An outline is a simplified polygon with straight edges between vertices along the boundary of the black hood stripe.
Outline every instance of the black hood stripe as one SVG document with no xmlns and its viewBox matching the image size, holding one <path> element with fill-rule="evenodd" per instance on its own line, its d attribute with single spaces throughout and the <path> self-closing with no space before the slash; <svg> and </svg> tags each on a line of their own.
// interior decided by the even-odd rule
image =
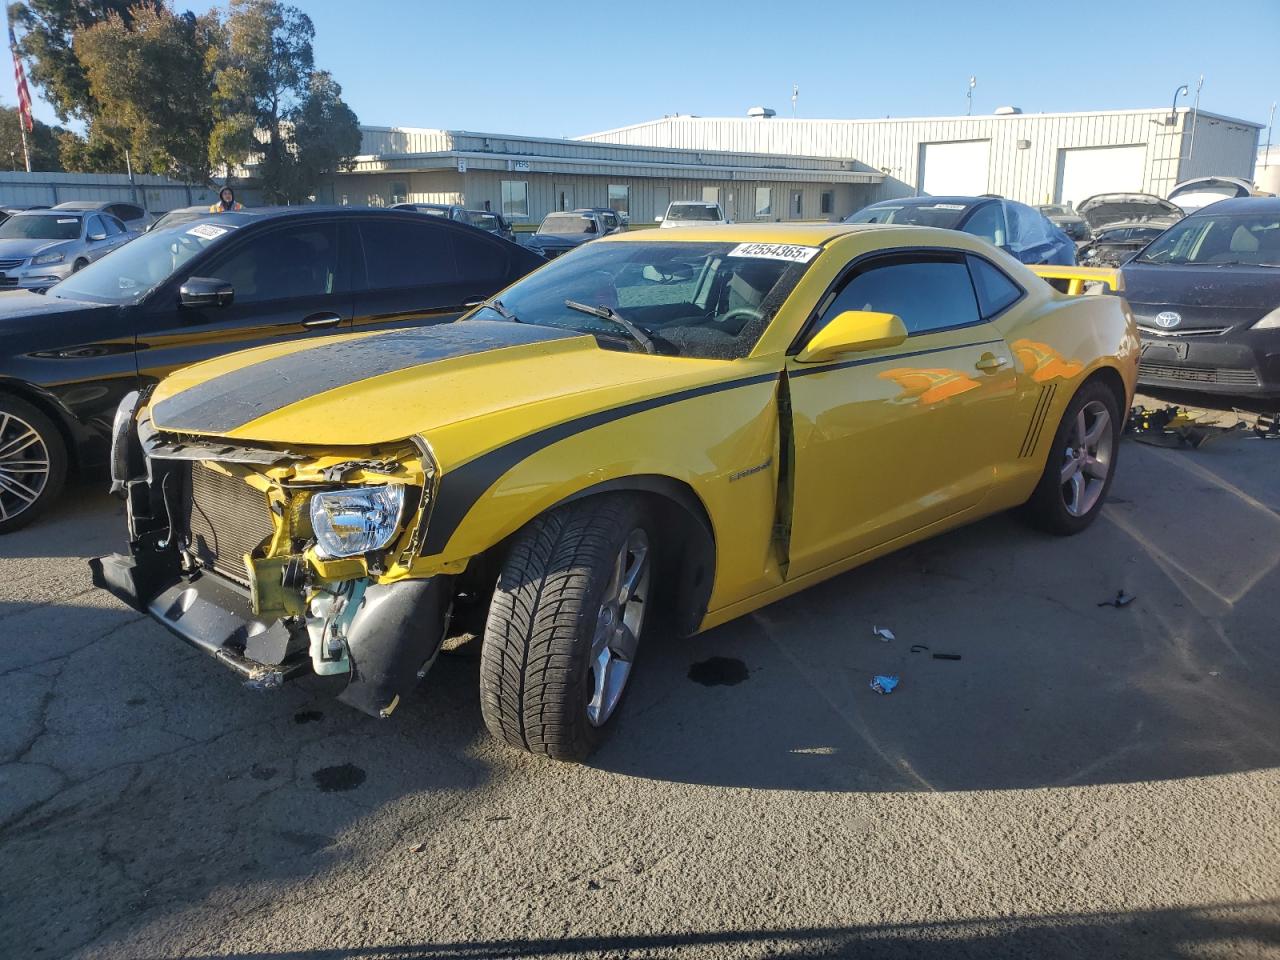
<svg viewBox="0 0 1280 960">
<path fill-rule="evenodd" d="M 582 336 L 580 332 L 527 324 L 476 320 L 394 331 L 350 341 L 321 343 L 303 350 L 255 363 L 212 379 L 160 401 L 153 409 L 153 422 L 166 431 L 220 434 L 230 432 L 287 406 L 354 383 L 433 362 L 505 348 Z"/>
<path fill-rule="evenodd" d="M 772 372 L 739 379 L 706 385 L 619 406 L 548 427 L 513 441 L 463 464 L 443 475 L 431 514 L 422 555 L 429 556 L 442 552 L 458 527 L 474 505 L 495 482 L 517 464 L 546 447 L 577 434 L 642 412 L 694 398 L 760 383 L 776 381 L 781 373 Z"/>
</svg>

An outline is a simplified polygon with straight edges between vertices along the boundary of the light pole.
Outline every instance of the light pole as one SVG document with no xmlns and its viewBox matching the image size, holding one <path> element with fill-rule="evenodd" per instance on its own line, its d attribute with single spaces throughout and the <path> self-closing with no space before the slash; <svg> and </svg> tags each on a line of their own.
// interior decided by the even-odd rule
<svg viewBox="0 0 1280 960">
<path fill-rule="evenodd" d="M 971 117 L 972 111 L 972 105 L 973 91 L 976 86 L 976 76 L 970 76 L 968 83 L 968 87 L 966 95 L 967 101 L 967 106 L 966 115 Z"/>
</svg>

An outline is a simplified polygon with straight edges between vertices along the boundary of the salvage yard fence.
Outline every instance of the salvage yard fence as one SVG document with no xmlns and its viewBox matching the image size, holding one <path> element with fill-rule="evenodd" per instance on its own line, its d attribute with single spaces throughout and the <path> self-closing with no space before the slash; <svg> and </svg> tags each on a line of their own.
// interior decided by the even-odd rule
<svg viewBox="0 0 1280 960">
<path fill-rule="evenodd" d="M 188 184 L 165 177 L 152 175 L 55 173 L 51 172 L 0 172 L 0 206 L 26 207 L 35 206 L 51 206 L 71 200 L 98 201 L 125 201 L 137 203 L 156 216 L 173 209 L 200 204 L 212 204 L 217 196 L 217 187 L 198 184 Z"/>
</svg>

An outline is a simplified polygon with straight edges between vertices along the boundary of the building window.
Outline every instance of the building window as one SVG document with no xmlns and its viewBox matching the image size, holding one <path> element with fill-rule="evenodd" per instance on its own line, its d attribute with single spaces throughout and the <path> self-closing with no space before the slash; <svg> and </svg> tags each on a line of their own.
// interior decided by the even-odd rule
<svg viewBox="0 0 1280 960">
<path fill-rule="evenodd" d="M 803 215 L 803 190 L 792 190 L 790 194 L 790 215 L 794 218 L 801 218 Z"/>
<path fill-rule="evenodd" d="M 610 184 L 608 187 L 608 206 L 616 212 L 623 214 L 629 214 L 629 186 L 625 185 L 618 185 Z"/>
<path fill-rule="evenodd" d="M 502 204 L 502 214 L 509 219 L 514 218 L 528 218 L 528 181 L 509 181 L 503 180 L 501 184 Z"/>
<path fill-rule="evenodd" d="M 404 203 L 408 201 L 408 189 L 407 182 L 401 181 L 392 181 L 390 185 L 390 204 Z"/>
<path fill-rule="evenodd" d="M 823 215 L 831 215 L 834 211 L 834 192 L 828 190 L 821 193 L 821 206 L 820 210 Z"/>
<path fill-rule="evenodd" d="M 708 187 L 704 186 L 702 189 L 702 202 L 710 204 L 720 204 L 720 188 L 716 187 Z"/>
<path fill-rule="evenodd" d="M 755 191 L 755 219 L 767 219 L 772 217 L 772 188 L 764 187 L 757 187 Z"/>
</svg>

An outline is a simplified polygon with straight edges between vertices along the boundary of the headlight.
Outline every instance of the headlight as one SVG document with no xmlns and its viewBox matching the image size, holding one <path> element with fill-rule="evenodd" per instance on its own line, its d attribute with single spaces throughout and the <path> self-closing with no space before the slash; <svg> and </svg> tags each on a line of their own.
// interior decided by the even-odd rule
<svg viewBox="0 0 1280 960">
<path fill-rule="evenodd" d="M 32 261 L 32 265 L 39 265 L 61 263 L 64 259 L 63 253 L 52 253 L 34 257 Z"/>
<path fill-rule="evenodd" d="M 374 486 L 314 494 L 310 501 L 310 517 L 317 541 L 317 553 L 323 558 L 340 558 L 353 556 L 385 547 L 396 534 L 404 504 L 405 490 L 403 485 Z"/>
<path fill-rule="evenodd" d="M 1280 328 L 1280 307 L 1277 307 L 1253 325 L 1253 329 L 1273 329 Z"/>
</svg>

